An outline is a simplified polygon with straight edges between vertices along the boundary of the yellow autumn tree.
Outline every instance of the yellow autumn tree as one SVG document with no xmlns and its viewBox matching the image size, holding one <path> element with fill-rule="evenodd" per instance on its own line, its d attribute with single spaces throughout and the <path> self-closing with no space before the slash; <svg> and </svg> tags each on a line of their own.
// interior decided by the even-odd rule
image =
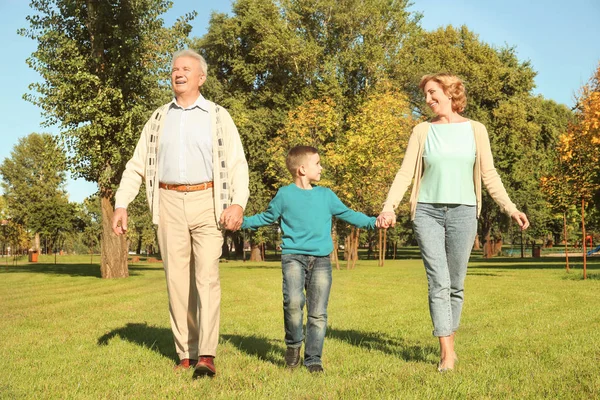
<svg viewBox="0 0 600 400">
<path fill-rule="evenodd" d="M 383 86 L 380 90 L 368 96 L 365 102 L 358 108 L 356 113 L 348 118 L 348 128 L 336 143 L 333 151 L 329 152 L 327 161 L 335 178 L 335 191 L 342 201 L 350 207 L 369 215 L 378 215 L 394 177 L 400 165 L 412 129 L 416 122 L 412 115 L 407 97 L 390 86 Z M 352 268 L 357 259 L 358 229 L 351 228 L 350 240 L 345 241 L 349 248 L 348 253 L 352 262 L 348 267 Z"/>
<path fill-rule="evenodd" d="M 599 164 L 600 156 L 598 149 L 600 142 L 600 64 L 595 73 L 588 83 L 582 87 L 578 100 L 575 113 L 575 122 L 570 125 L 568 131 L 560 137 L 559 148 L 559 154 L 564 167 L 564 178 L 568 186 L 577 197 L 574 201 L 581 204 L 581 222 L 583 249 L 583 277 L 587 278 L 585 211 L 586 206 L 600 188 L 600 168 Z"/>
<path fill-rule="evenodd" d="M 325 171 L 328 170 L 327 162 L 329 154 L 332 150 L 334 142 L 339 134 L 341 117 L 334 101 L 328 97 L 307 101 L 288 113 L 285 125 L 271 141 L 266 151 L 269 161 L 265 174 L 274 184 L 275 190 L 294 181 L 286 167 L 285 161 L 288 150 L 297 145 L 307 145 L 316 147 L 320 153 Z M 263 227 L 251 233 L 250 242 L 251 248 L 250 261 L 262 261 L 262 249 L 265 242 L 274 232 L 272 227 Z M 327 171 L 319 185 L 332 186 L 332 180 L 327 178 Z"/>
</svg>

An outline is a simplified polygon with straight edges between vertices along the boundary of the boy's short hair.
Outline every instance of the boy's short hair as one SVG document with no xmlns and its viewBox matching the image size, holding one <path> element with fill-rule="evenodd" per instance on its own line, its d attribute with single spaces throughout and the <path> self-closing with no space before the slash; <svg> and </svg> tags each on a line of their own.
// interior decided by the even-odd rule
<svg viewBox="0 0 600 400">
<path fill-rule="evenodd" d="M 289 171 L 293 177 L 296 177 L 297 171 L 304 161 L 305 157 L 309 155 L 318 154 L 318 149 L 312 146 L 298 145 L 289 150 L 286 159 L 286 166 Z"/>
</svg>

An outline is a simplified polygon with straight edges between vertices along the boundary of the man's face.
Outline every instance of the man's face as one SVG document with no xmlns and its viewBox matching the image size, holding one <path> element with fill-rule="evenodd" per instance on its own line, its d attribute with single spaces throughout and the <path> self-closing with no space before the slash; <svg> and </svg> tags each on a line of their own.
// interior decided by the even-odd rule
<svg viewBox="0 0 600 400">
<path fill-rule="evenodd" d="M 173 64 L 171 78 L 172 87 L 176 97 L 189 94 L 195 94 L 199 92 L 199 89 L 205 81 L 206 77 L 201 70 L 199 61 L 192 57 L 184 56 L 176 58 Z"/>
</svg>

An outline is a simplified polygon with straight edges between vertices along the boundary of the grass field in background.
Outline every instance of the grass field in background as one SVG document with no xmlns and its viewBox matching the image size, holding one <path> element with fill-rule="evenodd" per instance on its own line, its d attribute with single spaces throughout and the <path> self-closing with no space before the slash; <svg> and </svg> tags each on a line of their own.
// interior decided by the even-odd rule
<svg viewBox="0 0 600 400">
<path fill-rule="evenodd" d="M 600 258 L 589 258 L 587 281 L 581 279 L 581 259 L 570 259 L 576 268 L 567 274 L 561 257 L 481 259 L 475 252 L 470 264 L 466 284 L 466 301 L 456 349 L 460 360 L 454 373 L 437 374 L 438 348 L 428 313 L 426 279 L 420 259 L 408 259 L 416 251 L 408 249 L 403 260 L 387 261 L 383 268 L 372 260 L 360 260 L 354 270 L 334 270 L 329 310 L 329 321 L 323 356 L 325 375 L 312 376 L 303 368 L 288 372 L 284 366 L 281 277 L 279 261 L 256 263 L 233 261 L 221 263 L 222 304 L 221 321 L 221 340 L 216 361 L 217 378 L 192 380 L 191 371 L 174 373 L 176 356 L 169 324 L 167 295 L 161 263 L 132 263 L 128 279 L 100 280 L 97 255 L 90 266 L 90 256 L 59 256 L 55 265 L 53 256 L 40 256 L 40 263 L 19 262 L 15 267 L 0 257 L 0 399 L 99 399 L 284 398 L 371 399 L 376 398 L 437 399 L 461 398 L 484 399 L 562 398 L 589 399 L 600 397 Z"/>
</svg>

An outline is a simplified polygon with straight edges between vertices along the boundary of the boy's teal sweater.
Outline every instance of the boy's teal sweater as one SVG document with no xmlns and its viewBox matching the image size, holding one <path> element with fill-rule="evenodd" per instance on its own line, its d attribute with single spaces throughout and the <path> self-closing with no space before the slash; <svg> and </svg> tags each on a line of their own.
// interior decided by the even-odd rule
<svg viewBox="0 0 600 400">
<path fill-rule="evenodd" d="M 376 219 L 350 209 L 340 201 L 338 197 L 330 189 L 316 186 L 309 190 L 301 189 L 294 183 L 279 189 L 265 212 L 249 217 L 244 217 L 242 229 L 248 228 L 253 229 L 274 223 L 281 217 L 280 225 L 282 233 L 282 254 L 297 254 L 317 256 L 328 256 L 333 250 L 333 245 L 331 237 L 332 215 L 360 228 L 374 228 Z"/>
</svg>

